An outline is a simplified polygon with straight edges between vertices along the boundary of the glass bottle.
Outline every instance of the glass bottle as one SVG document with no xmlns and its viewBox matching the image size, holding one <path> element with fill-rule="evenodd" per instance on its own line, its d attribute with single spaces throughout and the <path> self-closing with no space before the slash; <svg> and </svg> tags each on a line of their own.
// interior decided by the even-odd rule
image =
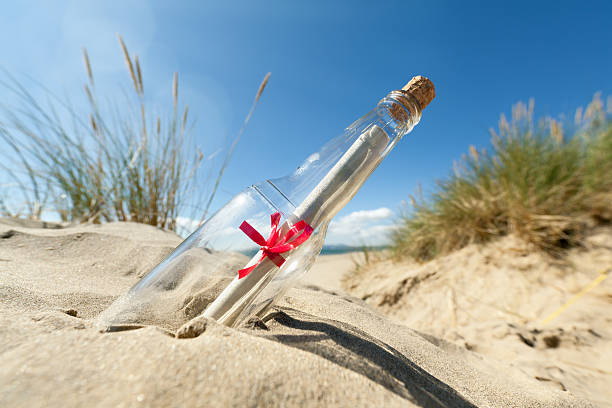
<svg viewBox="0 0 612 408">
<path fill-rule="evenodd" d="M 329 223 L 335 214 L 348 203 L 372 172 L 403 136 L 410 132 L 420 119 L 422 111 L 435 96 L 433 84 L 425 77 L 414 77 L 402 90 L 392 91 L 381 100 L 374 109 L 350 125 L 338 136 L 330 140 L 317 152 L 311 155 L 289 176 L 271 179 L 249 186 L 219 210 L 186 239 L 165 259 L 99 316 L 97 323 L 107 330 L 154 324 L 174 331 L 189 320 L 201 314 L 229 326 L 239 326 L 255 316 L 262 316 L 278 298 L 304 273 L 308 271 L 321 251 Z M 266 239 L 276 232 L 274 224 L 275 219 L 278 227 L 277 237 L 283 237 L 294 227 L 302 226 L 294 237 L 304 234 L 312 227 L 312 233 L 304 242 L 277 255 L 271 254 L 241 229 L 244 222 Z M 239 278 L 237 272 L 246 266 L 253 267 L 246 276 Z"/>
</svg>

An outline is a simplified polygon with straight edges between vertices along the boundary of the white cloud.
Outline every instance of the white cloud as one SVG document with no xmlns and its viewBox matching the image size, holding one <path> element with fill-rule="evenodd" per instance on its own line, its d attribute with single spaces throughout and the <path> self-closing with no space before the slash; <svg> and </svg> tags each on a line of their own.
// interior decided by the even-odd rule
<svg viewBox="0 0 612 408">
<path fill-rule="evenodd" d="M 363 245 L 383 245 L 389 243 L 389 234 L 395 227 L 392 220 L 394 212 L 388 208 L 383 207 L 373 210 L 366 210 L 356 211 L 340 218 L 332 221 L 329 227 L 326 243 L 334 245 L 337 244 L 342 244 L 354 246 Z"/>
<path fill-rule="evenodd" d="M 337 224 L 350 224 L 371 222 L 389 218 L 393 216 L 393 212 L 389 208 L 383 207 L 378 209 L 372 210 L 364 210 L 352 212 L 352 213 L 337 220 Z"/>
<path fill-rule="evenodd" d="M 180 236 L 185 237 L 195 231 L 200 225 L 200 221 L 186 217 L 177 217 L 176 221 L 177 227 L 177 232 Z"/>
</svg>

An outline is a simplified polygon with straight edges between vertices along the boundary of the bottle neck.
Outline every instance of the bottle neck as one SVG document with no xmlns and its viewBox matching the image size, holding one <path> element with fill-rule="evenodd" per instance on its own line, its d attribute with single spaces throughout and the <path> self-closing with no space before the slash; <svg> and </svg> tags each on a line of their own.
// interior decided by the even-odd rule
<svg viewBox="0 0 612 408">
<path fill-rule="evenodd" d="M 405 135 L 411 131 L 420 121 L 422 110 L 417 99 L 408 92 L 400 90 L 395 90 L 386 95 L 378 104 L 375 110 L 378 117 L 376 124 L 386 131 L 391 139 L 389 150 Z"/>
</svg>

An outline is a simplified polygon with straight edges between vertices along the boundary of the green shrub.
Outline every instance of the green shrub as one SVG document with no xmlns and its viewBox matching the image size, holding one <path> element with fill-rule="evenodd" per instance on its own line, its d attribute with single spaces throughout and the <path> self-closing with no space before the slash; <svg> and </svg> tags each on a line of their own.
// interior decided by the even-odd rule
<svg viewBox="0 0 612 408">
<path fill-rule="evenodd" d="M 562 249 L 577 244 L 586 225 L 594 218 L 597 222 L 609 222 L 612 196 L 612 124 L 607 117 L 600 99 L 596 96 L 582 119 L 581 112 L 577 112 L 579 127 L 572 137 L 564 137 L 560 123 L 549 118 L 535 125 L 533 119 L 533 103 L 515 105 L 510 124 L 502 114 L 497 132 L 492 131 L 493 154 L 470 147 L 470 153 L 459 162 L 450 176 L 438 182 L 430 197 L 411 197 L 412 205 L 411 211 L 401 216 L 398 227 L 392 237 L 395 257 L 409 256 L 420 260 L 427 260 L 474 243 L 486 242 L 494 237 L 514 233 L 541 249 L 557 255 Z"/>
</svg>

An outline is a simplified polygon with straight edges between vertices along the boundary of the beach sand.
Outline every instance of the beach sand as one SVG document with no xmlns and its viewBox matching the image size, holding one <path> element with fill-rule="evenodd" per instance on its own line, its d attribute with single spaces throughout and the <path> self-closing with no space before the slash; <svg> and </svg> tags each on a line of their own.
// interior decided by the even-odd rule
<svg viewBox="0 0 612 408">
<path fill-rule="evenodd" d="M 568 391 L 588 399 L 600 407 L 612 407 L 612 226 L 601 226 L 590 231 L 581 247 L 569 250 L 565 258 L 556 259 L 534 250 L 516 237 L 507 236 L 485 245 L 472 245 L 427 263 L 383 261 L 362 267 L 359 271 L 344 274 L 343 283 L 346 291 L 363 300 L 394 321 L 486 356 L 505 362 L 548 387 Z M 562 306 L 573 301 L 566 309 Z"/>
<path fill-rule="evenodd" d="M 590 407 L 590 402 L 535 378 L 519 364 L 510 364 L 391 320 L 359 298 L 348 295 L 335 285 L 349 272 L 338 267 L 341 257 L 312 277 L 323 276 L 323 280 L 306 281 L 286 294 L 275 309 L 253 328 L 230 329 L 197 317 L 178 331 L 180 339 L 172 331 L 154 326 L 103 334 L 95 328 L 92 320 L 181 242 L 177 236 L 145 225 L 118 223 L 54 229 L 8 220 L 0 221 L 0 354 L 0 407 L 59 406 L 157 406 L 161 407 L 218 406 L 310 406 L 535 407 Z M 429 320 L 445 319 L 434 314 Z"/>
<path fill-rule="evenodd" d="M 302 284 L 307 285 L 312 285 L 332 291 L 340 292 L 345 290 L 343 283 L 343 279 L 355 269 L 359 265 L 365 261 L 362 252 L 347 252 L 349 253 L 325 255 L 319 256 L 314 264 L 311 268 L 301 279 Z"/>
</svg>

